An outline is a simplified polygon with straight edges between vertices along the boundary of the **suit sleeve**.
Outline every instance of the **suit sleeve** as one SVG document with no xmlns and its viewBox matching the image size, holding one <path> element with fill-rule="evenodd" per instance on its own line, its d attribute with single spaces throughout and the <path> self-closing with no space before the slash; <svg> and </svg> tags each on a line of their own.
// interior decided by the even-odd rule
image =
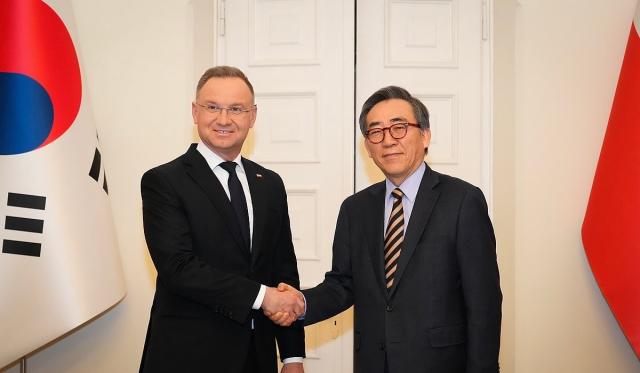
<svg viewBox="0 0 640 373">
<path fill-rule="evenodd" d="M 348 210 L 345 201 L 341 206 L 336 226 L 333 244 L 333 255 L 331 271 L 326 273 L 324 281 L 316 287 L 303 291 L 307 304 L 307 310 L 304 321 L 307 326 L 325 320 L 338 314 L 353 305 L 353 296 L 350 241 L 350 226 Z"/>
<path fill-rule="evenodd" d="M 184 207 L 178 194 L 166 177 L 156 168 L 144 174 L 141 183 L 144 230 L 149 251 L 158 273 L 158 279 L 170 292 L 206 306 L 219 313 L 241 324 L 246 320 L 259 290 L 260 284 L 243 277 L 214 269 L 198 257 L 193 251 L 190 228 Z"/>
<path fill-rule="evenodd" d="M 488 215 L 488 211 L 485 199 L 480 189 L 474 187 L 465 196 L 461 206 L 457 230 L 457 251 L 467 315 L 467 334 L 468 352 L 466 373 L 498 372 L 498 357 L 500 340 L 501 310 L 502 297 L 496 257 L 494 232 Z"/>
<path fill-rule="evenodd" d="M 279 184 L 278 188 L 281 194 L 283 209 L 281 227 L 277 240 L 276 249 L 276 255 L 274 260 L 275 274 L 275 280 L 273 286 L 277 286 L 278 283 L 284 282 L 300 290 L 300 284 L 296 258 L 292 240 L 286 192 L 282 180 L 278 177 Z M 291 357 L 305 357 L 305 343 L 304 326 L 300 320 L 288 327 L 275 326 L 275 333 L 276 339 L 280 353 L 281 360 Z"/>
</svg>

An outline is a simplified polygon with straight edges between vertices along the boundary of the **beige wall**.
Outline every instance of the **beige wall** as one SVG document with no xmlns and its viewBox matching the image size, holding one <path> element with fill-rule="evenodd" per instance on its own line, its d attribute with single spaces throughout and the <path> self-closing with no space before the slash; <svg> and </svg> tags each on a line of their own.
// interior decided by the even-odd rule
<svg viewBox="0 0 640 373">
<path fill-rule="evenodd" d="M 615 323 L 591 276 L 580 241 L 579 230 L 636 0 L 603 1 L 539 0 L 534 1 L 496 0 L 494 12 L 495 38 L 495 129 L 494 220 L 499 241 L 499 255 L 504 294 L 503 372 L 638 372 L 640 365 Z M 154 271 L 146 251 L 141 224 L 139 180 L 145 170 L 183 152 L 192 135 L 189 107 L 194 74 L 194 56 L 200 61 L 208 59 L 193 49 L 193 5 L 206 4 L 208 0 L 139 1 L 111 0 L 74 0 L 83 62 L 105 159 L 115 220 L 129 295 L 116 309 L 77 332 L 28 359 L 28 372 L 132 372 L 137 370 L 153 291 Z"/>
<path fill-rule="evenodd" d="M 515 292 L 506 302 L 515 306 L 515 318 L 512 331 L 507 331 L 508 338 L 514 333 L 514 366 L 517 373 L 536 372 L 639 372 L 640 365 L 610 313 L 592 277 L 581 243 L 580 228 L 627 38 L 636 0 L 604 1 L 552 1 L 530 0 L 517 2 L 497 0 L 498 8 L 507 13 L 510 8 L 515 13 L 513 58 L 501 50 L 502 70 L 496 70 L 500 88 L 513 91 L 513 97 L 505 97 L 505 92 L 496 92 L 496 125 L 496 189 L 503 188 L 510 203 L 499 202 L 502 193 L 495 193 L 499 217 L 513 216 L 516 220 L 495 222 L 499 233 L 508 238 L 505 243 L 515 245 L 507 251 L 514 256 L 503 258 L 514 263 L 513 271 L 503 271 L 514 282 L 504 288 Z M 510 42 L 508 35 L 496 35 L 504 45 Z M 496 20 L 508 31 L 509 20 Z"/>
</svg>

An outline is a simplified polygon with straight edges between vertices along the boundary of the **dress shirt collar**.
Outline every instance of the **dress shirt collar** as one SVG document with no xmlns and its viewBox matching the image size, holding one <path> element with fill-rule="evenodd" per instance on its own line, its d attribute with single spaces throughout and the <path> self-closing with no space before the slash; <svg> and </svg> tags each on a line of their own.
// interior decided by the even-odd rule
<svg viewBox="0 0 640 373">
<path fill-rule="evenodd" d="M 196 148 L 205 159 L 210 168 L 213 170 L 217 167 L 221 167 L 219 165 L 227 160 L 222 159 L 219 155 L 215 153 L 204 144 L 200 141 L 197 145 L 197 148 Z M 246 174 L 243 165 L 241 161 L 241 155 L 240 154 L 233 160 L 239 167 L 239 171 Z"/>
<path fill-rule="evenodd" d="M 414 202 L 417 195 L 420 184 L 426 169 L 426 166 L 424 162 L 422 162 L 418 169 L 406 179 L 404 181 L 401 185 L 397 187 L 400 188 L 404 195 L 404 198 L 407 198 L 410 202 Z M 387 177 L 385 180 L 386 187 L 386 191 L 385 195 L 388 200 L 392 194 L 391 193 L 396 187 Z"/>
</svg>

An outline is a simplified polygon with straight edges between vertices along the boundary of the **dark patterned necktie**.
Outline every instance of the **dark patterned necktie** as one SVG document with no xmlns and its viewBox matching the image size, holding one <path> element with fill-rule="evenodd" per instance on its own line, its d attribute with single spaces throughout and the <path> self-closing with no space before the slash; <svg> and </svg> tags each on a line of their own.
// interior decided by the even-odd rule
<svg viewBox="0 0 640 373">
<path fill-rule="evenodd" d="M 392 208 L 386 231 L 384 243 L 385 245 L 384 255 L 385 271 L 386 285 L 387 289 L 392 287 L 399 257 L 403 245 L 404 227 L 404 218 L 402 202 L 403 193 L 399 188 L 395 188 L 391 194 L 395 199 Z"/>
<path fill-rule="evenodd" d="M 249 221 L 247 203 L 243 189 L 236 172 L 236 163 L 231 161 L 225 161 L 219 165 L 229 173 L 228 185 L 230 196 L 230 201 L 236 214 L 244 242 L 247 248 L 250 248 L 250 240 Z"/>
</svg>

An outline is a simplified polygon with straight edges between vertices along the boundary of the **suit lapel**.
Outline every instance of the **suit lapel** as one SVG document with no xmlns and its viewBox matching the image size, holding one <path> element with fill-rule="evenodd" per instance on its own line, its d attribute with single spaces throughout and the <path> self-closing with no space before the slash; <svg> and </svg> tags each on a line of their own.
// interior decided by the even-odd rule
<svg viewBox="0 0 640 373">
<path fill-rule="evenodd" d="M 373 186 L 370 190 L 370 198 L 366 203 L 368 213 L 364 214 L 363 218 L 365 221 L 365 234 L 370 252 L 371 259 L 374 267 L 373 270 L 380 287 L 386 297 L 388 293 L 385 288 L 383 257 L 384 248 L 383 244 L 384 232 L 384 217 L 385 195 L 385 185 L 384 181 Z"/>
<path fill-rule="evenodd" d="M 266 225 L 266 219 L 268 215 L 268 198 L 266 194 L 265 188 L 261 180 L 262 176 L 257 173 L 256 167 L 250 162 L 243 158 L 241 158 L 249 186 L 253 208 L 253 231 L 251 252 L 252 262 L 254 265 L 258 257 L 260 248 L 263 246 L 260 243 L 264 234 L 264 228 Z"/>
<path fill-rule="evenodd" d="M 410 217 L 409 224 L 405 229 L 404 244 L 398 262 L 398 266 L 394 278 L 394 283 L 390 290 L 389 298 L 394 295 L 403 274 L 416 248 L 418 242 L 427 224 L 440 193 L 432 188 L 439 182 L 438 175 L 427 166 L 419 187 Z"/>
<path fill-rule="evenodd" d="M 211 169 L 202 155 L 196 150 L 196 146 L 192 145 L 184 156 L 184 164 L 187 173 L 193 180 L 200 187 L 222 217 L 238 246 L 244 249 L 248 255 L 248 248 L 245 247 L 242 237 L 238 221 L 232 206 L 220 182 Z"/>
</svg>

